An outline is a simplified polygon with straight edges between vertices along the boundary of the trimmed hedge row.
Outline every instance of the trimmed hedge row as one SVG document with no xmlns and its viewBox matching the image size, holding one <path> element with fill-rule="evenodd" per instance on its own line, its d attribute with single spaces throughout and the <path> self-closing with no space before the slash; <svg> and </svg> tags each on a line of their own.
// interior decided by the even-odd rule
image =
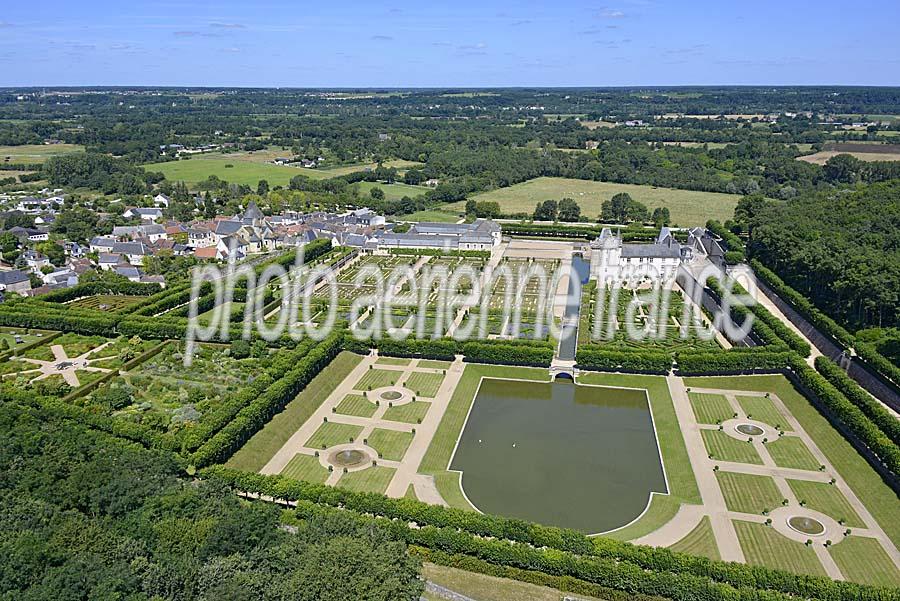
<svg viewBox="0 0 900 601">
<path fill-rule="evenodd" d="M 543 367 L 549 367 L 553 359 L 554 353 L 553 348 L 548 346 L 505 344 L 498 342 L 479 341 L 477 342 L 468 342 L 462 345 L 462 352 L 467 362 Z"/>
<path fill-rule="evenodd" d="M 406 524 L 437 529 L 459 530 L 474 536 L 514 542 L 571 554 L 634 564 L 642 569 L 687 574 L 736 586 L 770 590 L 816 599 L 875 598 L 868 594 L 866 587 L 809 576 L 802 576 L 758 566 L 718 561 L 659 548 L 641 546 L 602 537 L 590 537 L 573 530 L 540 525 L 514 519 L 428 504 L 405 498 L 395 499 L 372 493 L 362 493 L 296 480 L 283 476 L 248 473 L 218 465 L 203 469 L 200 476 L 217 480 L 239 491 L 273 498 L 277 501 L 307 503 L 345 509 L 360 514 L 378 516 Z"/>
<path fill-rule="evenodd" d="M 266 390 L 249 404 L 243 407 L 231 421 L 208 440 L 191 455 L 192 464 L 199 467 L 226 460 L 261 428 L 308 384 L 342 349 L 343 333 L 338 332 L 332 334 L 314 347 L 301 359 L 283 377 L 269 385 Z"/>
<path fill-rule="evenodd" d="M 885 378 L 890 381 L 896 386 L 900 387 L 900 369 L 884 356 L 878 352 L 874 346 L 868 343 L 860 342 L 856 342 L 855 350 L 859 358 Z"/>
<path fill-rule="evenodd" d="M 802 294 L 788 285 L 776 274 L 756 259 L 751 259 L 750 264 L 756 274 L 769 288 L 801 314 L 806 319 L 821 332 L 830 337 L 837 343 L 846 348 L 853 348 L 856 342 L 852 334 L 816 307 Z"/>
<path fill-rule="evenodd" d="M 431 339 L 416 339 L 396 340 L 390 339 L 370 340 L 359 340 L 350 333 L 345 338 L 344 346 L 346 350 L 360 354 L 368 354 L 371 349 L 377 349 L 380 355 L 399 357 L 409 357 L 442 360 L 453 360 L 458 350 L 457 342 L 449 338 Z"/>
<path fill-rule="evenodd" d="M 900 386 L 900 369 L 868 343 L 857 341 L 853 335 L 833 319 L 823 312 L 801 293 L 787 284 L 776 274 L 756 259 L 751 259 L 750 264 L 756 274 L 781 298 L 790 305 L 819 331 L 829 337 L 837 344 L 846 349 L 854 349 L 859 357 L 872 369 L 896 386 Z"/>
<path fill-rule="evenodd" d="M 737 322 L 743 320 L 750 311 L 756 318 L 753 325 L 753 331 L 767 346 L 782 342 L 805 358 L 811 354 L 811 346 L 781 320 L 775 316 L 760 303 L 748 306 L 731 306 L 731 317 Z M 722 286 L 718 279 L 710 277 L 706 283 L 707 289 L 717 297 L 721 303 L 724 293 Z M 748 295 L 747 291 L 739 284 L 735 282 L 732 289 L 734 294 L 743 295 Z"/>
<path fill-rule="evenodd" d="M 54 291 L 42 296 L 40 300 L 55 303 L 65 303 L 83 297 L 105 294 L 114 295 L 143 296 L 148 297 L 160 291 L 159 284 L 131 282 L 126 280 L 121 282 L 106 282 L 94 281 Z"/>
<path fill-rule="evenodd" d="M 363 514 L 370 514 L 417 524 L 460 529 L 477 535 L 527 543 L 532 545 L 588 554 L 593 550 L 593 542 L 582 533 L 574 530 L 541 525 L 522 520 L 429 504 L 410 498 L 390 498 L 380 494 L 356 492 L 326 485 L 301 481 L 278 475 L 266 475 L 244 472 L 218 465 L 203 469 L 201 475 L 208 478 L 214 478 L 239 491 L 258 494 L 286 501 L 305 501 L 348 509 Z"/>
<path fill-rule="evenodd" d="M 895 444 L 900 444 L 900 421 L 878 401 L 863 389 L 836 364 L 825 356 L 820 356 L 815 359 L 815 369 L 877 425 Z"/>
<path fill-rule="evenodd" d="M 672 355 L 666 352 L 658 351 L 644 351 L 640 350 L 626 351 L 609 350 L 597 345 L 580 345 L 576 353 L 576 363 L 578 368 L 599 371 L 616 371 L 640 373 L 665 374 L 672 368 Z"/>
<path fill-rule="evenodd" d="M 885 433 L 842 393 L 824 377 L 806 364 L 802 358 L 793 354 L 788 364 L 799 380 L 829 411 L 837 419 L 841 422 L 865 445 L 872 451 L 893 474 L 900 475 L 900 448 Z"/>
<path fill-rule="evenodd" d="M 680 376 L 695 375 L 707 375 L 749 373 L 761 371 L 781 371 L 796 354 L 786 350 L 771 350 L 767 347 L 757 347 L 736 352 L 733 350 L 704 353 L 680 352 L 676 354 L 677 370 Z"/>
<path fill-rule="evenodd" d="M 374 528 L 384 528 L 410 545 L 450 555 L 463 555 L 497 566 L 537 572 L 554 577 L 567 577 L 634 595 L 661 597 L 678 601 L 786 601 L 796 596 L 833 601 L 848 599 L 873 601 L 893 598 L 893 592 L 888 589 L 860 585 L 807 576 L 797 576 L 788 573 L 736 564 L 731 564 L 746 580 L 735 583 L 715 581 L 708 576 L 682 571 L 648 568 L 627 560 L 578 554 L 550 548 L 537 548 L 529 544 L 479 536 L 452 528 L 440 528 L 432 526 L 413 526 L 402 520 L 388 520 L 352 512 L 353 519 Z M 301 519 L 330 516 L 344 510 L 300 500 L 294 512 Z M 770 583 L 779 587 L 775 589 L 758 588 L 753 585 L 755 572 L 768 574 Z"/>
<path fill-rule="evenodd" d="M 469 342 L 459 341 L 452 338 L 395 340 L 388 338 L 376 340 L 359 340 L 347 333 L 344 344 L 344 349 L 361 354 L 366 354 L 372 349 L 377 349 L 379 354 L 387 356 L 408 357 L 443 360 L 453 360 L 457 354 L 463 354 L 466 361 L 485 363 L 507 363 L 513 365 L 528 365 L 549 366 L 552 360 L 553 348 L 548 342 L 541 340 L 518 339 L 512 340 L 481 340 Z"/>
</svg>

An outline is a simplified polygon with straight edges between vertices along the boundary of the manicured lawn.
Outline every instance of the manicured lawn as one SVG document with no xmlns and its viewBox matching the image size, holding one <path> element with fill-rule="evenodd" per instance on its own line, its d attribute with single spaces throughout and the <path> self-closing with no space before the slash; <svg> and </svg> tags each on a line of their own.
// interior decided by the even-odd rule
<svg viewBox="0 0 900 601">
<path fill-rule="evenodd" d="M 341 444 L 353 442 L 361 432 L 363 428 L 359 426 L 334 422 L 327 422 L 322 424 L 304 445 L 309 448 L 318 449 L 322 449 Z"/>
<path fill-rule="evenodd" d="M 785 570 L 796 573 L 820 576 L 827 576 L 813 549 L 799 542 L 791 540 L 779 534 L 772 528 L 763 524 L 735 520 L 734 525 L 747 562 L 752 565 L 758 565 Z"/>
<path fill-rule="evenodd" d="M 712 528 L 710 520 L 708 516 L 704 516 L 699 524 L 681 540 L 668 548 L 674 551 L 682 552 L 707 557 L 714 560 L 720 560 L 720 555 Z"/>
<path fill-rule="evenodd" d="M 894 587 L 900 587 L 900 573 L 880 544 L 876 539 L 856 536 L 850 536 L 831 547 L 829 551 L 833 559 L 842 573 L 848 580 L 871 585 Z"/>
<path fill-rule="evenodd" d="M 377 369 L 371 369 L 359 380 L 354 389 L 361 390 L 371 390 L 393 385 L 399 380 L 402 372 Z"/>
<path fill-rule="evenodd" d="M 790 430 L 784 415 L 779 411 L 772 400 L 764 397 L 752 396 L 738 396 L 737 399 L 742 408 L 749 418 L 755 420 L 760 421 L 774 427 L 777 427 L 783 430 Z"/>
<path fill-rule="evenodd" d="M 812 454 L 803 440 L 798 437 L 792 436 L 781 436 L 776 440 L 765 444 L 766 448 L 778 467 L 801 469 L 815 471 L 819 469 L 820 464 Z"/>
<path fill-rule="evenodd" d="M 689 386 L 769 392 L 776 394 L 785 404 L 787 408 L 858 496 L 896 546 L 900 546 L 900 522 L 897 518 L 897 496 L 882 480 L 866 461 L 790 383 L 784 376 L 776 375 L 756 376 L 685 378 L 685 384 Z"/>
<path fill-rule="evenodd" d="M 328 470 L 322 466 L 317 457 L 298 453 L 291 459 L 280 474 L 286 476 L 296 479 L 317 483 L 325 483 L 329 475 Z"/>
<path fill-rule="evenodd" d="M 765 476 L 719 471 L 717 476 L 728 510 L 753 514 L 761 514 L 766 510 L 770 511 L 782 506 L 783 497 L 772 478 Z"/>
<path fill-rule="evenodd" d="M 368 437 L 368 445 L 375 449 L 383 459 L 395 461 L 401 461 L 413 439 L 414 435 L 410 432 L 404 432 L 378 428 L 375 428 Z"/>
<path fill-rule="evenodd" d="M 658 207 L 669 207 L 673 223 L 682 226 L 703 226 L 708 219 L 726 220 L 732 218 L 734 209 L 740 196 L 736 195 L 662 188 L 645 185 L 623 184 L 554 177 L 539 177 L 522 183 L 473 196 L 476 201 L 497 201 L 504 213 L 526 212 L 532 213 L 537 202 L 549 199 L 571 198 L 579 203 L 584 220 L 594 220 L 600 215 L 602 203 L 618 193 L 626 192 L 635 200 L 644 204 L 651 210 Z M 464 208 L 464 202 L 448 204 L 446 210 L 459 210 Z"/>
<path fill-rule="evenodd" d="M 440 369 L 444 370 L 449 369 L 452 363 L 448 361 L 422 359 L 419 361 L 418 366 L 424 368 Z"/>
<path fill-rule="evenodd" d="M 428 398 L 434 398 L 438 391 L 444 378 L 443 374 L 417 372 L 413 372 L 403 385 L 414 392 L 416 396 L 422 396 Z"/>
<path fill-rule="evenodd" d="M 752 443 L 738 440 L 721 431 L 704 429 L 701 434 L 708 452 L 714 460 L 763 465 L 763 462 Z"/>
<path fill-rule="evenodd" d="M 421 423 L 431 405 L 429 402 L 421 401 L 415 401 L 404 405 L 389 407 L 384 414 L 382 419 L 412 424 Z"/>
<path fill-rule="evenodd" d="M 411 360 L 406 358 L 388 357 L 380 356 L 376 361 L 377 364 L 389 365 L 398 366 L 408 366 Z"/>
<path fill-rule="evenodd" d="M 700 424 L 717 424 L 733 417 L 734 411 L 726 397 L 724 395 L 703 393 L 688 392 L 695 417 Z"/>
<path fill-rule="evenodd" d="M 254 472 L 259 471 L 306 421 L 329 395 L 337 383 L 342 382 L 363 358 L 350 352 L 342 352 L 309 383 L 306 388 L 290 401 L 282 412 L 276 415 L 240 449 L 225 464 L 231 468 Z"/>
<path fill-rule="evenodd" d="M 799 501 L 805 502 L 808 508 L 824 513 L 836 520 L 844 520 L 847 526 L 851 528 L 864 528 L 865 524 L 855 511 L 841 492 L 836 486 L 827 483 L 798 480 L 788 480 L 789 485 Z"/>
<path fill-rule="evenodd" d="M 338 482 L 339 487 L 358 492 L 369 492 L 383 494 L 389 485 L 394 475 L 395 469 L 379 465 L 370 467 L 360 471 L 343 474 Z"/>
<path fill-rule="evenodd" d="M 361 417 L 371 417 L 377 409 L 376 405 L 363 396 L 355 394 L 347 394 L 336 408 L 336 413 L 346 415 Z"/>
</svg>

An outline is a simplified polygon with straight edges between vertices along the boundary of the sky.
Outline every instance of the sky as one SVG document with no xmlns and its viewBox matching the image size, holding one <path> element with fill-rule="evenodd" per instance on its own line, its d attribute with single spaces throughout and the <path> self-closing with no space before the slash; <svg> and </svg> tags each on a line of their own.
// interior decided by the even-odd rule
<svg viewBox="0 0 900 601">
<path fill-rule="evenodd" d="M 91 86 L 414 87 L 747 85 L 900 85 L 900 0 L 780 0 L 682 0 L 558 1 L 459 0 L 452 2 L 377 0 L 357 1 L 181 0 L 38 0 L 34 2 L 3 0 L 0 10 L 0 86 Z"/>
</svg>

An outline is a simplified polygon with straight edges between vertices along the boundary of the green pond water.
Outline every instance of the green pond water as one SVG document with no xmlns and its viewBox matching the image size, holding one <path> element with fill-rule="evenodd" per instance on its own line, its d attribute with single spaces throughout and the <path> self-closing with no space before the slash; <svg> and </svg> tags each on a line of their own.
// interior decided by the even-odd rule
<svg viewBox="0 0 900 601">
<path fill-rule="evenodd" d="M 643 512 L 653 491 L 665 493 L 667 489 L 645 391 L 575 385 L 564 381 L 541 383 L 493 379 L 483 379 L 450 467 L 463 472 L 462 483 L 466 496 L 480 511 L 594 533 L 604 532 L 627 524 Z"/>
</svg>

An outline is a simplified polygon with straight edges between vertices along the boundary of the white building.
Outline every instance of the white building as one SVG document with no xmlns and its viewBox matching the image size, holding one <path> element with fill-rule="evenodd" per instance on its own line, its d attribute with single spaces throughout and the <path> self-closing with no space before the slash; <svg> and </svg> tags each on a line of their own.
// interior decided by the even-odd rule
<svg viewBox="0 0 900 601">
<path fill-rule="evenodd" d="M 668 228 L 663 227 L 653 244 L 624 244 L 620 235 L 615 234 L 608 228 L 603 228 L 599 237 L 590 243 L 591 253 L 591 278 L 600 282 L 617 283 L 633 275 L 641 269 L 651 277 L 658 275 L 662 281 L 668 281 L 674 278 L 681 263 L 689 257 L 690 249 L 679 244 Z"/>
</svg>

